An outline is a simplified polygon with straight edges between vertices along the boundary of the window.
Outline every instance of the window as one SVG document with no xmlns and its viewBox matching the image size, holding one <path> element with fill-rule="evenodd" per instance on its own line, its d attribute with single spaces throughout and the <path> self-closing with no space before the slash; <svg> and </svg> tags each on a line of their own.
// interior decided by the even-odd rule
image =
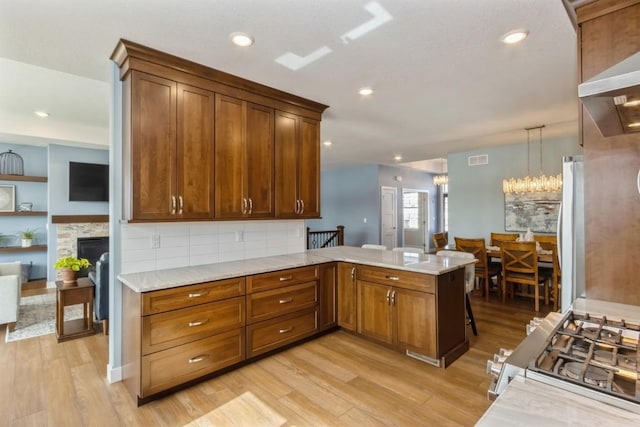
<svg viewBox="0 0 640 427">
<path fill-rule="evenodd" d="M 418 193 L 416 192 L 403 192 L 403 213 L 404 229 L 419 229 L 419 208 L 418 204 L 419 200 Z"/>
</svg>

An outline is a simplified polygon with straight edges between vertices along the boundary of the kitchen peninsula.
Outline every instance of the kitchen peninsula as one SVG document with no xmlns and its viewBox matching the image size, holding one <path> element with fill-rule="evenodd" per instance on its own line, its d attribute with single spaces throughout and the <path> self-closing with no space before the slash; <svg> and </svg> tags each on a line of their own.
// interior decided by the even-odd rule
<svg viewBox="0 0 640 427">
<path fill-rule="evenodd" d="M 123 285 L 123 361 L 124 381 L 133 397 L 141 403 L 271 354 L 303 340 L 340 328 L 380 344 L 437 366 L 446 367 L 468 349 L 464 299 L 464 267 L 469 260 L 428 255 L 345 247 L 336 247 L 278 256 L 141 273 L 123 274 L 117 277 Z"/>
</svg>

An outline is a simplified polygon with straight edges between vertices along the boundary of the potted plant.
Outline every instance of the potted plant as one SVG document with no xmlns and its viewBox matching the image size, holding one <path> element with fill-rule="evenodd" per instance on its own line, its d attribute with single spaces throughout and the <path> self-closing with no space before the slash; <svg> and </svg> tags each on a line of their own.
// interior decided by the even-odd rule
<svg viewBox="0 0 640 427">
<path fill-rule="evenodd" d="M 36 235 L 36 231 L 31 229 L 26 229 L 20 233 L 22 241 L 22 247 L 30 247 L 32 244 L 34 238 L 35 240 Z"/>
<path fill-rule="evenodd" d="M 64 284 L 65 283 L 75 283 L 78 271 L 79 271 L 83 268 L 87 268 L 92 264 L 85 258 L 80 258 L 69 256 L 58 259 L 54 264 L 54 268 L 60 271 L 60 276 Z"/>
</svg>

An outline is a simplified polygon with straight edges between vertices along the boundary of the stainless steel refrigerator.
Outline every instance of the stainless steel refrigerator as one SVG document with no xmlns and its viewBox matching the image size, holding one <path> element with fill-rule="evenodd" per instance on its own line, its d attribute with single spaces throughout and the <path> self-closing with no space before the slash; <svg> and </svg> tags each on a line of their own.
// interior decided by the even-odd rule
<svg viewBox="0 0 640 427">
<path fill-rule="evenodd" d="M 563 157 L 563 180 L 562 199 L 558 224 L 558 241 L 562 276 L 561 283 L 561 303 L 562 313 L 566 312 L 576 298 L 585 296 L 584 245 L 584 165 L 583 156 Z"/>
</svg>

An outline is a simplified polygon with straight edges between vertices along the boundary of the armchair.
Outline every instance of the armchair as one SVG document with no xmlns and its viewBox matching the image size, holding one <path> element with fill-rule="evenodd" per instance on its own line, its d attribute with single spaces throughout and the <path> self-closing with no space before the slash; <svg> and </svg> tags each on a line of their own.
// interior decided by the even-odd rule
<svg viewBox="0 0 640 427">
<path fill-rule="evenodd" d="M 19 261 L 10 263 L 0 263 L 0 324 L 8 323 L 8 329 L 12 332 L 15 328 L 18 317 L 21 288 L 21 264 Z"/>
<path fill-rule="evenodd" d="M 96 320 L 102 320 L 104 335 L 108 334 L 109 301 L 109 252 L 104 252 L 95 265 L 95 271 L 90 271 L 89 276 L 90 280 L 94 283 L 95 287 L 94 312 Z"/>
</svg>

